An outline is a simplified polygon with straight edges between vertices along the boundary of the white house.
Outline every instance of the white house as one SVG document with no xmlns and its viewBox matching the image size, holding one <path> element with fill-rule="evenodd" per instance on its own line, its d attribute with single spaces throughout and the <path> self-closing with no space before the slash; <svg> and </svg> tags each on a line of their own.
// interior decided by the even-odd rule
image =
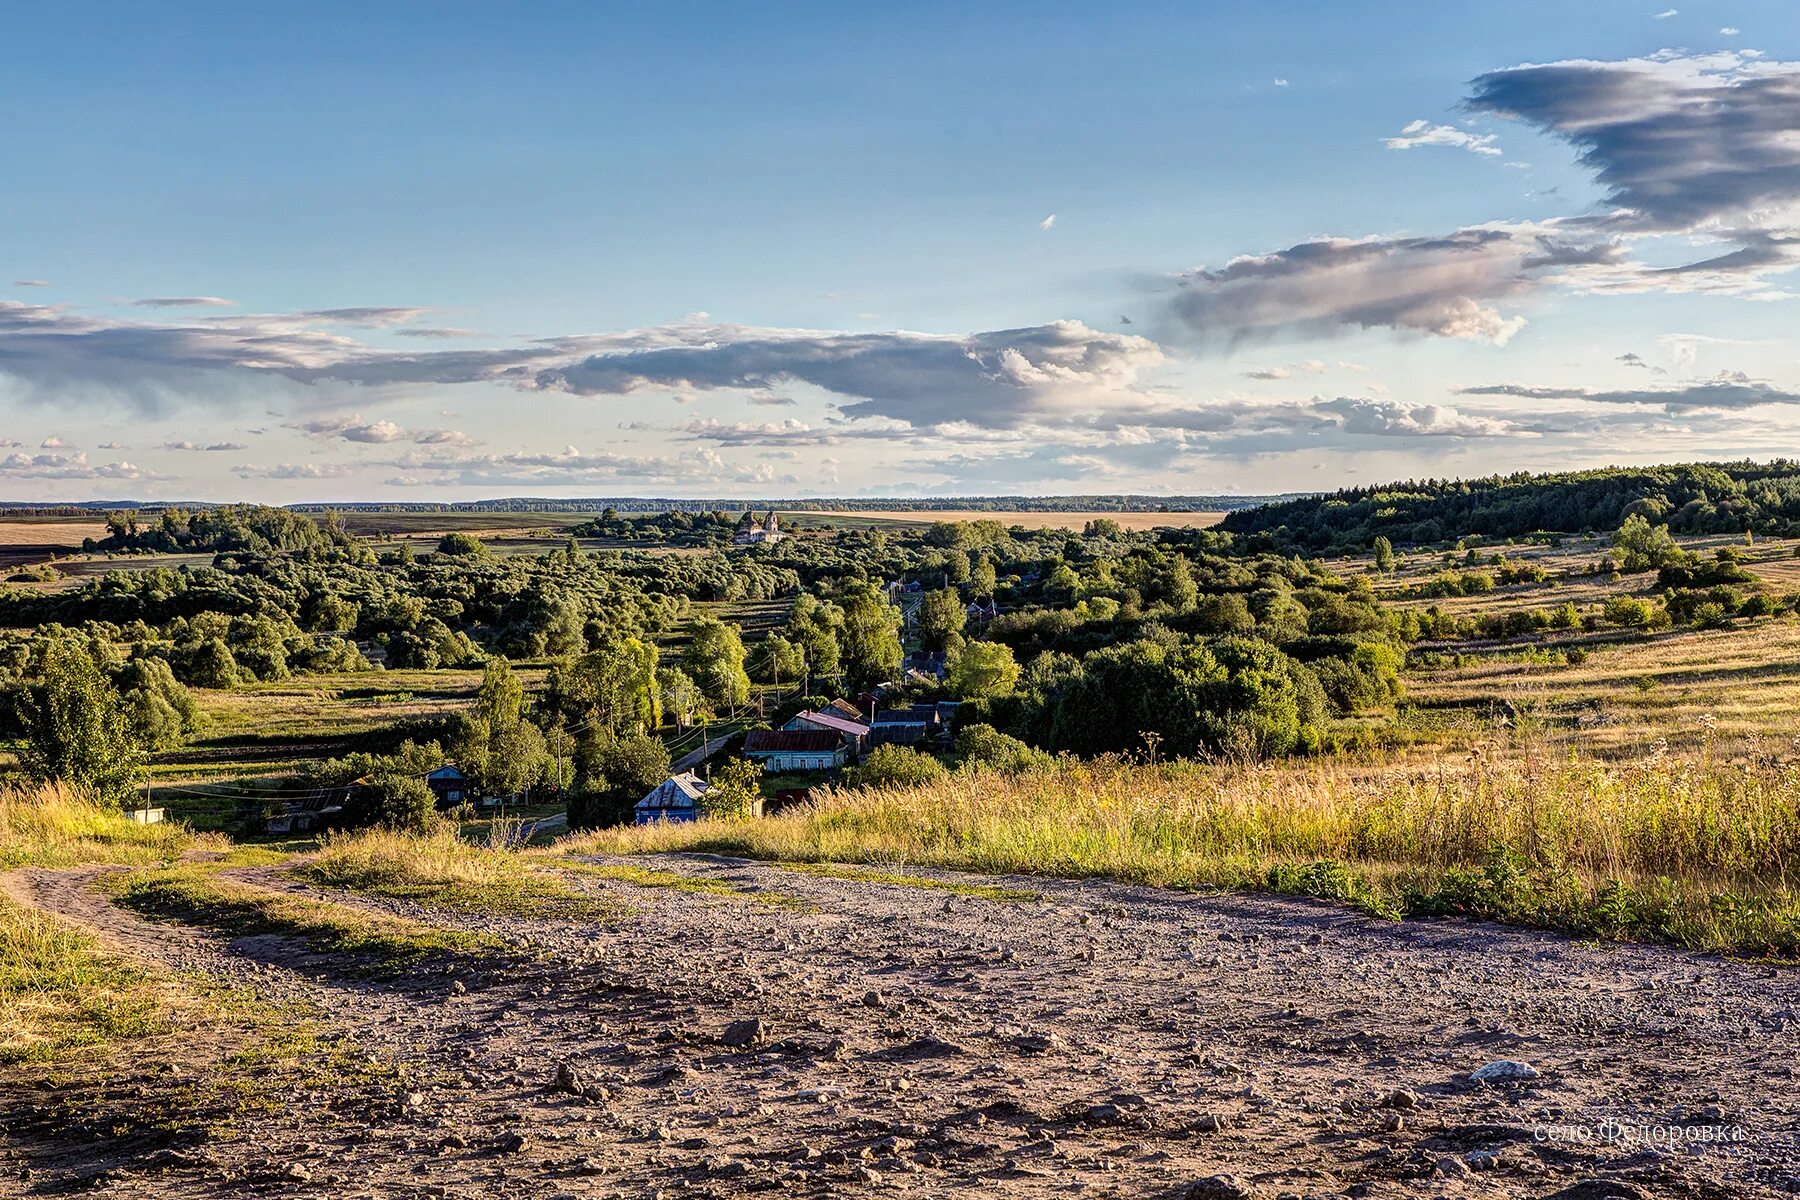
<svg viewBox="0 0 1800 1200">
<path fill-rule="evenodd" d="M 635 823 L 639 825 L 653 824 L 659 821 L 690 822 L 699 818 L 698 802 L 709 789 L 709 785 L 693 772 L 684 772 L 669 778 L 645 795 L 634 807 Z"/>
<path fill-rule="evenodd" d="M 828 770 L 843 766 L 847 756 L 845 736 L 833 730 L 816 728 L 807 729 L 753 730 L 746 733 L 743 748 L 743 757 L 762 762 L 767 770 L 774 773 Z"/>
</svg>

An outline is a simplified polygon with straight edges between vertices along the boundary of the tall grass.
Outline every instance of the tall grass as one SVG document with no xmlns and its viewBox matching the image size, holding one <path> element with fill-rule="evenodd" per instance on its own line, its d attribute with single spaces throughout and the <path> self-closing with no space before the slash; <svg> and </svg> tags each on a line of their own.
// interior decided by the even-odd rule
<svg viewBox="0 0 1800 1200">
<path fill-rule="evenodd" d="M 461 839 L 453 826 L 444 825 L 428 834 L 407 834 L 379 828 L 325 835 L 307 872 L 321 883 L 353 890 L 369 890 L 409 885 L 483 887 L 517 882 L 525 870 L 516 854 L 479 847 Z"/>
<path fill-rule="evenodd" d="M 0 789 L 0 868 L 23 866 L 61 867 L 88 863 L 146 864 L 173 858 L 203 842 L 180 823 L 138 824 L 117 810 L 97 804 L 76 791 L 56 784 L 37 787 Z"/>
<path fill-rule="evenodd" d="M 497 845 L 476 845 L 462 839 L 454 827 L 446 824 L 426 833 L 401 833 L 378 828 L 330 834 L 321 840 L 319 851 L 299 872 L 312 882 L 344 890 L 409 900 L 426 906 L 454 910 L 603 919 L 617 915 L 617 907 L 602 897 L 589 896 L 556 871 L 526 862 L 518 851 Z"/>
<path fill-rule="evenodd" d="M 1663 759 L 1623 766 L 1534 753 L 1495 762 L 1479 757 L 1427 769 L 1376 768 L 1327 760 L 1255 765 L 1060 761 L 1056 766 L 1018 775 L 966 771 L 917 787 L 827 792 L 805 809 L 767 820 L 653 826 L 579 835 L 559 844 L 567 852 L 700 849 L 803 861 L 917 862 L 987 872 L 1111 878 L 1169 886 L 1262 889 L 1342 899 L 1393 916 L 1468 913 L 1600 935 L 1668 940 L 1711 949 L 1800 954 L 1800 903 L 1793 880 L 1800 840 L 1800 767 Z"/>
</svg>

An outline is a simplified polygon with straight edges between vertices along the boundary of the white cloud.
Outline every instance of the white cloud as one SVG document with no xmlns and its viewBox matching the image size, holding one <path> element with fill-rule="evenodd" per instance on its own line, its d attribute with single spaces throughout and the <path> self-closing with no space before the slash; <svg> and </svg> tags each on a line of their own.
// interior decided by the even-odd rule
<svg viewBox="0 0 1800 1200">
<path fill-rule="evenodd" d="M 155 297 L 143 298 L 132 301 L 133 306 L 155 308 L 204 307 L 234 307 L 235 301 L 213 296 L 180 296 L 178 297 Z"/>
<path fill-rule="evenodd" d="M 1500 156 L 1503 151 L 1496 145 L 1497 134 L 1476 134 L 1447 125 L 1434 125 L 1423 119 L 1417 119 L 1405 126 L 1399 134 L 1383 139 L 1388 149 L 1405 150 L 1421 146 L 1444 146 L 1462 149 L 1479 155 Z"/>
<path fill-rule="evenodd" d="M 240 465 L 233 468 L 233 473 L 244 479 L 287 480 L 319 480 L 341 478 L 352 474 L 352 468 L 346 464 L 328 463 L 309 463 L 303 464 L 284 463 L 271 466 Z"/>
<path fill-rule="evenodd" d="M 1052 213 L 1039 223 L 1040 230 L 1048 231 L 1052 229 L 1056 220 L 1056 214 Z"/>
</svg>

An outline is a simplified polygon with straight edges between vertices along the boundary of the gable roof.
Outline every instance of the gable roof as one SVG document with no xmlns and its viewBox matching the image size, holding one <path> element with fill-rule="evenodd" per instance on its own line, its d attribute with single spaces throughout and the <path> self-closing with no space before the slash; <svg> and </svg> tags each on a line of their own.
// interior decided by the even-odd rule
<svg viewBox="0 0 1800 1200">
<path fill-rule="evenodd" d="M 811 753 L 835 751 L 841 746 L 842 736 L 839 732 L 827 729 L 805 729 L 801 730 L 752 730 L 745 734 L 744 751 L 750 753 L 805 752 Z"/>
<path fill-rule="evenodd" d="M 710 790 L 710 786 L 693 772 L 684 772 L 670 777 L 647 793 L 633 808 L 652 810 L 660 809 L 685 809 L 694 807 L 697 801 Z"/>
<path fill-rule="evenodd" d="M 835 713 L 821 711 L 798 713 L 793 720 L 829 730 L 833 730 L 844 735 L 858 738 L 867 736 L 870 731 L 869 726 L 843 717 Z"/>
<path fill-rule="evenodd" d="M 833 699 L 821 712 L 838 714 L 847 719 L 854 721 L 861 722 L 864 715 L 861 709 L 847 699 Z"/>
<path fill-rule="evenodd" d="M 873 719 L 874 725 L 891 724 L 930 724 L 936 720 L 937 711 L 934 705 L 926 704 L 918 704 L 905 707 L 881 711 L 876 713 Z"/>
</svg>

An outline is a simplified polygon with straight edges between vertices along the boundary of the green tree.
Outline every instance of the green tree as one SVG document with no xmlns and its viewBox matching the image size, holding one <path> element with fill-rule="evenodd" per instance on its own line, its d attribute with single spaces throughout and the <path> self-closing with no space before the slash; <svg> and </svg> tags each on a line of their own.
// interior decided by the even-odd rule
<svg viewBox="0 0 1800 1200">
<path fill-rule="evenodd" d="M 737 627 L 714 618 L 703 618 L 694 624 L 691 641 L 683 654 L 682 666 L 706 696 L 722 709 L 735 709 L 747 702 L 751 683 L 745 670 L 746 652 Z"/>
<path fill-rule="evenodd" d="M 1642 515 L 1634 513 L 1626 518 L 1614 535 L 1614 545 L 1623 552 L 1623 569 L 1629 572 L 1653 570 L 1663 566 L 1679 563 L 1684 555 L 1673 539 L 1666 525 L 1652 525 Z"/>
<path fill-rule="evenodd" d="M 200 716 L 198 706 L 189 693 L 176 679 L 168 663 L 160 658 L 138 656 L 128 663 L 116 679 L 122 704 L 134 737 L 145 749 L 156 750 L 178 747 L 198 727 Z"/>
<path fill-rule="evenodd" d="M 1377 536 L 1374 540 L 1373 546 L 1375 567 L 1379 572 L 1387 573 L 1395 570 L 1397 562 L 1391 541 L 1386 536 Z"/>
<path fill-rule="evenodd" d="M 374 775 L 368 784 L 372 818 L 375 823 L 402 832 L 426 832 L 437 822 L 435 795 L 418 774 L 387 771 Z"/>
<path fill-rule="evenodd" d="M 668 668 L 657 672 L 658 687 L 663 711 L 674 720 L 678 728 L 685 729 L 694 723 L 707 708 L 704 694 L 694 680 L 681 668 Z"/>
<path fill-rule="evenodd" d="M 922 645 L 929 650 L 942 650 L 951 636 L 962 632 L 966 622 L 965 606 L 955 589 L 947 588 L 926 592 L 921 599 L 917 614 L 917 622 Z"/>
<path fill-rule="evenodd" d="M 990 697 L 1010 692 L 1018 681 L 1020 670 L 1010 646 L 999 642 L 975 641 L 966 644 L 950 665 L 947 682 L 952 692 L 960 698 L 967 699 Z"/>
<path fill-rule="evenodd" d="M 609 730 L 596 728 L 583 732 L 574 755 L 573 780 L 567 814 L 572 829 L 598 828 L 632 821 L 634 804 L 669 776 L 670 758 L 667 746 L 658 738 L 634 732 L 616 736 Z"/>
<path fill-rule="evenodd" d="M 969 585 L 973 594 L 982 598 L 991 597 L 997 589 L 997 573 L 992 561 L 984 556 L 977 562 L 972 565 L 969 578 Z"/>
<path fill-rule="evenodd" d="M 510 725 L 496 729 L 489 739 L 487 764 L 479 783 L 488 795 L 505 796 L 521 795 L 543 778 L 549 762 L 546 740 L 540 730 L 529 721 L 519 720 Z"/>
<path fill-rule="evenodd" d="M 59 638 L 47 646 L 38 683 L 25 691 L 18 703 L 18 717 L 24 736 L 18 758 L 28 777 L 43 782 L 59 782 L 91 793 L 102 802 L 123 806 L 143 773 L 143 748 L 134 735 L 119 696 L 83 645 Z"/>
<path fill-rule="evenodd" d="M 714 771 L 707 790 L 698 801 L 698 807 L 707 818 L 722 820 L 744 820 L 756 815 L 761 794 L 760 786 L 763 769 L 762 764 L 743 758 L 731 758 Z"/>
<path fill-rule="evenodd" d="M 787 625 L 788 636 L 802 648 L 806 670 L 815 676 L 834 677 L 842 670 L 841 641 L 845 614 L 837 607 L 805 592 L 797 596 L 789 613 Z"/>
<path fill-rule="evenodd" d="M 756 657 L 757 677 L 764 682 L 780 685 L 796 684 L 800 681 L 804 666 L 804 652 L 799 644 L 774 633 L 769 633 L 759 645 Z"/>
<path fill-rule="evenodd" d="M 444 535 L 437 544 L 436 553 L 452 557 L 485 557 L 488 553 L 488 549 L 484 542 L 475 535 L 464 532 L 452 532 Z"/>
<path fill-rule="evenodd" d="M 475 713 L 493 732 L 517 724 L 522 715 L 524 696 L 523 687 L 508 663 L 500 659 L 488 661 L 476 695 L 474 707 Z"/>
<path fill-rule="evenodd" d="M 859 688 L 893 679 L 897 674 L 904 656 L 900 633 L 902 619 L 899 610 L 888 603 L 876 586 L 866 583 L 850 587 L 841 598 L 840 606 L 843 614 L 842 648 L 844 669 L 851 685 Z"/>
</svg>

